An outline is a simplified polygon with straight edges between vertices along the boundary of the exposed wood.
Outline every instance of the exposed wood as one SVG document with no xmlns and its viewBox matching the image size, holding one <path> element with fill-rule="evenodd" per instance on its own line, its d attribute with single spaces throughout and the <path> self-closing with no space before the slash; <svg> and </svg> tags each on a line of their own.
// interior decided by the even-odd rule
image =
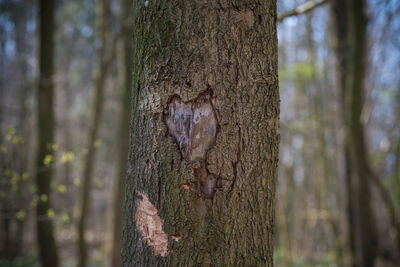
<svg viewBox="0 0 400 267">
<path fill-rule="evenodd" d="M 134 1 L 134 56 L 133 101 L 127 183 L 125 222 L 123 238 L 123 266 L 273 266 L 273 243 L 275 182 L 279 143 L 279 95 L 277 73 L 276 1 L 226 0 L 212 1 L 145 1 Z M 168 251 L 160 250 L 159 245 L 165 243 L 165 233 L 168 241 Z M 144 225 L 150 218 L 157 218 L 157 224 Z M 142 211 L 145 205 L 149 208 L 148 213 Z M 217 126 L 216 140 L 214 133 Z"/>
</svg>

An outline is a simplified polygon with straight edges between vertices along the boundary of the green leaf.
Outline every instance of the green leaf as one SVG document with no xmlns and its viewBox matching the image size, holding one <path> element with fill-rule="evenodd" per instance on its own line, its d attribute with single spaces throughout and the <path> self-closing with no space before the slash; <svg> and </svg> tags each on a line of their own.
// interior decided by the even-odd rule
<svg viewBox="0 0 400 267">
<path fill-rule="evenodd" d="M 101 140 L 100 139 L 96 139 L 93 145 L 94 145 L 95 149 L 96 148 L 100 147 L 101 143 Z"/>
<path fill-rule="evenodd" d="M 75 178 L 74 181 L 73 180 L 75 186 L 79 186 L 81 183 L 80 179 L 79 178 Z"/>
<path fill-rule="evenodd" d="M 69 222 L 70 219 L 68 214 L 67 213 L 63 213 L 61 217 L 62 222 L 66 223 Z"/>
<path fill-rule="evenodd" d="M 75 158 L 75 156 L 73 152 L 72 151 L 68 151 L 66 152 L 62 152 L 61 158 L 61 162 L 64 163 L 66 163 L 74 160 Z"/>
<path fill-rule="evenodd" d="M 54 218 L 55 214 L 54 210 L 52 209 L 48 209 L 47 212 L 47 216 L 50 218 Z"/>
<path fill-rule="evenodd" d="M 21 221 L 25 218 L 26 214 L 26 211 L 25 210 L 21 210 L 19 211 L 18 211 L 16 215 L 17 219 Z"/>
<path fill-rule="evenodd" d="M 41 194 L 40 199 L 42 202 L 47 202 L 48 200 L 48 196 L 45 194 Z"/>
<path fill-rule="evenodd" d="M 7 149 L 4 145 L 0 145 L 0 150 L 2 154 L 6 154 L 7 153 Z"/>
<path fill-rule="evenodd" d="M 49 166 L 52 162 L 53 160 L 53 156 L 50 154 L 48 154 L 48 156 L 47 154 L 43 160 L 43 162 L 45 166 Z"/>
<path fill-rule="evenodd" d="M 11 139 L 11 143 L 15 145 L 21 144 L 25 141 L 24 140 L 22 137 L 18 136 L 13 136 Z"/>
<path fill-rule="evenodd" d="M 22 175 L 22 180 L 24 181 L 28 180 L 29 176 L 27 172 L 24 172 Z"/>
<path fill-rule="evenodd" d="M 60 193 L 65 193 L 66 191 L 66 186 L 61 184 L 59 186 L 58 184 L 57 191 Z"/>
</svg>

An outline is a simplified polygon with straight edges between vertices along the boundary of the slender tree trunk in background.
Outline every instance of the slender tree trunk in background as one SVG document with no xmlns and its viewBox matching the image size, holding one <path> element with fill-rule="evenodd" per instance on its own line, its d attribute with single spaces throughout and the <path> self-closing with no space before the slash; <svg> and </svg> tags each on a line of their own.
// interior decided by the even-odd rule
<svg viewBox="0 0 400 267">
<path fill-rule="evenodd" d="M 95 144 L 98 138 L 100 122 L 102 116 L 104 97 L 104 91 L 107 73 L 109 68 L 109 63 L 106 59 L 107 51 L 106 52 L 107 32 L 107 18 L 109 15 L 109 0 L 101 0 L 101 11 L 99 25 L 101 39 L 101 43 L 99 51 L 99 66 L 98 71 L 95 76 L 95 105 L 94 116 L 90 127 L 88 139 L 88 152 L 86 156 L 84 170 L 82 175 L 83 181 L 83 185 L 81 195 L 81 199 L 80 214 L 78 224 L 78 267 L 86 267 L 88 262 L 88 250 L 85 238 L 85 234 L 87 225 L 87 220 L 90 210 L 90 202 L 94 165 L 95 154 L 97 146 Z"/>
<path fill-rule="evenodd" d="M 39 51 L 39 65 L 40 75 L 37 95 L 38 115 L 38 134 L 37 167 L 36 182 L 38 195 L 40 200 L 43 195 L 47 195 L 47 201 L 38 201 L 37 208 L 37 235 L 40 254 L 40 260 L 43 267 L 58 267 L 58 255 L 53 232 L 53 220 L 46 215 L 51 206 L 51 191 L 50 186 L 52 175 L 52 169 L 44 166 L 44 158 L 48 155 L 53 155 L 51 147 L 54 140 L 54 120 L 53 97 L 53 91 L 54 83 L 53 79 L 54 71 L 54 21 L 55 5 L 54 0 L 41 0 L 39 10 L 39 28 L 40 32 Z"/>
<path fill-rule="evenodd" d="M 72 92 L 69 78 L 71 74 L 70 68 L 71 64 L 72 46 L 68 46 L 68 42 L 63 38 L 59 41 L 67 44 L 62 60 L 63 64 L 61 72 L 65 75 L 60 84 L 60 96 L 58 97 L 59 105 L 58 103 L 61 115 L 60 121 L 63 123 L 59 127 L 61 134 L 60 138 L 62 145 L 64 151 L 73 151 L 73 144 L 72 131 L 71 127 L 73 126 L 71 122 L 70 113 L 73 104 L 72 97 Z M 71 190 L 71 178 L 73 165 L 71 161 L 66 162 L 59 168 L 60 182 L 66 186 L 66 192 L 59 198 L 60 202 L 59 205 L 68 213 L 69 218 L 73 218 L 73 213 L 75 200 Z M 73 220 L 69 220 L 69 224 L 73 224 Z"/>
<path fill-rule="evenodd" d="M 286 164 L 280 164 L 277 171 L 282 174 L 277 177 L 281 177 L 280 182 L 282 186 L 277 188 L 276 213 L 276 225 L 277 233 L 274 237 L 279 246 L 280 253 L 282 254 L 282 260 L 280 264 L 285 267 L 291 266 L 292 262 L 292 249 L 290 235 L 290 225 L 292 213 L 288 212 L 292 209 L 293 198 L 296 194 L 294 186 L 293 188 L 294 165 L 294 161 Z M 280 51 L 278 52 L 279 56 L 279 65 L 284 67 L 287 63 L 287 56 L 286 49 L 283 42 L 279 46 Z M 292 144 L 292 136 L 288 135 L 285 139 L 288 144 Z M 282 124 L 280 130 L 282 134 L 288 131 Z M 283 35 L 288 34 L 288 31 L 283 31 Z"/>
<path fill-rule="evenodd" d="M 370 176 L 372 183 L 375 187 L 380 195 L 387 212 L 390 221 L 395 231 L 394 241 L 397 247 L 398 260 L 400 260 L 400 219 L 398 211 L 396 208 L 396 199 L 394 200 L 392 199 L 391 192 L 385 185 L 383 179 L 376 174 L 373 170 L 369 170 Z M 393 174 L 398 175 L 395 177 L 396 185 L 392 185 L 392 188 L 400 188 L 399 174 L 400 174 L 399 166 L 400 148 L 400 141 L 397 141 L 397 144 L 394 144 L 395 150 L 394 152 L 395 156 L 393 167 Z M 384 251 L 380 251 L 384 257 L 389 259 L 394 257 L 390 252 Z M 400 91 L 398 91 L 399 93 L 395 98 L 395 102 L 399 105 L 396 105 L 400 107 L 399 103 L 400 97 Z M 400 118 L 400 111 L 399 107 L 397 114 L 393 114 L 395 118 Z M 398 119 L 394 119 L 394 121 L 398 121 Z"/>
<path fill-rule="evenodd" d="M 31 134 L 26 132 L 30 125 L 27 122 L 27 99 L 31 89 L 28 85 L 26 57 L 27 49 L 27 32 L 26 28 L 28 16 L 28 11 L 33 7 L 28 4 L 24 5 L 15 5 L 16 12 L 9 17 L 15 28 L 15 44 L 16 52 L 15 59 L 16 65 L 14 73 L 17 84 L 14 92 L 14 96 L 18 101 L 18 109 L 15 109 L 15 115 L 6 110 L 7 118 L 9 122 L 13 122 L 17 135 L 23 137 L 24 141 L 24 146 L 15 146 L 11 149 L 15 151 L 7 153 L 9 157 L 0 157 L 1 169 L 8 168 L 20 174 L 28 170 L 28 154 L 25 145 L 30 140 Z M 25 220 L 18 220 L 15 216 L 16 213 L 24 208 L 27 204 L 26 198 L 24 193 L 23 181 L 20 179 L 17 183 L 18 191 L 13 193 L 13 198 L 1 198 L 3 202 L 0 209 L 2 230 L 0 233 L 0 257 L 6 258 L 11 261 L 15 258 L 20 256 L 22 252 L 22 246 L 24 231 Z M 4 186 L 1 190 L 7 190 Z"/>
<path fill-rule="evenodd" d="M 373 209 L 371 203 L 370 174 L 370 169 L 365 141 L 364 124 L 361 117 L 364 104 L 364 85 L 366 50 L 366 31 L 367 21 L 365 13 L 365 5 L 364 0 L 355 0 L 351 2 L 349 20 L 349 29 L 351 61 L 349 67 L 348 90 L 345 101 L 347 116 L 347 121 L 350 125 L 349 133 L 349 145 L 352 168 L 352 172 L 351 177 L 352 187 L 356 190 L 355 194 L 356 200 L 352 203 L 358 206 L 354 209 L 356 214 L 354 219 L 357 233 L 355 245 L 356 249 L 356 258 L 355 262 L 361 266 L 373 266 L 377 251 L 376 234 Z"/>
<path fill-rule="evenodd" d="M 273 245 L 275 181 L 279 146 L 279 99 L 277 67 L 276 1 L 235 1 L 231 0 L 209 1 L 134 1 L 134 59 L 133 102 L 125 216 L 123 240 L 123 266 L 273 266 Z"/>
<path fill-rule="evenodd" d="M 68 80 L 64 82 L 62 87 L 64 99 L 63 108 L 63 115 L 62 119 L 63 123 L 62 128 L 63 129 L 62 138 L 65 151 L 73 151 L 73 140 L 71 131 L 71 127 L 70 110 L 73 104 L 72 101 L 71 90 L 70 86 L 69 79 L 65 79 Z M 72 186 L 71 180 L 72 168 L 72 162 L 67 162 L 63 164 L 62 169 L 61 178 L 62 176 L 62 183 L 65 184 L 67 190 L 66 191 L 62 198 L 63 206 L 66 210 L 70 219 L 73 216 L 74 204 L 73 196 L 71 192 Z M 69 70 L 69 61 L 65 64 L 67 65 Z M 67 75 L 71 72 L 66 71 Z"/>
<path fill-rule="evenodd" d="M 61 51 L 63 51 L 59 56 L 58 61 L 63 63 L 58 72 L 62 73 L 61 80 L 59 83 L 60 89 L 60 93 L 56 101 L 60 111 L 60 116 L 59 120 L 61 123 L 59 126 L 59 131 L 61 134 L 59 138 L 64 151 L 74 151 L 74 133 L 73 128 L 74 124 L 71 115 L 71 111 L 73 111 L 74 100 L 73 102 L 75 88 L 71 79 L 73 72 L 73 58 L 75 48 L 73 44 L 76 41 L 64 32 L 68 25 L 60 28 L 60 31 L 65 33 L 59 35 L 57 42 L 60 43 Z M 63 208 L 70 218 L 73 218 L 74 207 L 77 202 L 72 186 L 73 163 L 69 161 L 62 164 L 61 168 L 58 168 L 60 180 L 60 182 L 66 186 L 66 192 L 60 196 L 60 201 L 59 205 Z M 74 224 L 74 220 L 69 220 L 68 224 L 72 226 Z"/>
<path fill-rule="evenodd" d="M 60 105 L 62 111 L 62 115 L 60 119 L 62 122 L 62 134 L 60 139 L 62 140 L 63 148 L 64 151 L 73 151 L 71 128 L 70 110 L 73 104 L 70 80 L 71 73 L 70 68 L 72 59 L 71 57 L 73 46 L 65 47 L 65 54 L 63 54 L 62 63 L 63 61 L 62 72 L 65 75 L 60 83 L 62 94 L 61 92 L 62 97 Z M 68 191 L 70 190 L 71 180 L 71 173 L 72 169 L 71 162 L 67 162 L 63 164 L 61 172 L 61 180 L 66 186 Z M 69 195 L 69 191 L 64 197 L 63 201 L 65 206 L 70 209 L 68 201 Z M 60 41 L 68 44 L 67 40 L 63 36 Z"/>
<path fill-rule="evenodd" d="M 123 227 L 123 215 L 125 200 L 125 189 L 126 173 L 128 161 L 129 139 L 129 128 L 131 105 L 132 77 L 132 61 L 133 57 L 132 48 L 133 33 L 132 24 L 132 12 L 133 6 L 131 0 L 124 0 L 122 9 L 123 45 L 121 50 L 120 67 L 123 92 L 122 99 L 122 110 L 119 133 L 118 132 L 119 152 L 118 168 L 114 182 L 113 223 L 112 251 L 111 258 L 110 267 L 121 266 L 122 229 Z"/>
<path fill-rule="evenodd" d="M 284 195 L 286 197 L 277 198 L 277 208 L 279 204 L 283 207 L 276 211 L 278 212 L 276 216 L 279 236 L 279 242 L 281 250 L 282 256 L 282 266 L 288 267 L 292 265 L 293 261 L 292 252 L 292 245 L 293 241 L 290 237 L 291 235 L 290 222 L 292 222 L 293 208 L 293 200 L 296 195 L 297 191 L 296 186 L 294 182 L 294 173 L 295 167 L 293 162 L 290 166 L 286 166 L 285 173 L 280 177 L 285 177 L 286 179 Z M 291 143 L 291 140 L 288 140 L 288 143 Z"/>
<path fill-rule="evenodd" d="M 26 149 L 31 141 L 30 138 L 31 134 L 29 132 L 30 125 L 26 123 L 28 116 L 28 108 L 27 101 L 31 89 L 28 83 L 28 67 L 26 61 L 27 46 L 26 44 L 27 12 L 22 8 L 21 13 L 15 18 L 16 36 L 16 46 L 18 58 L 19 71 L 20 91 L 18 97 L 20 101 L 19 106 L 21 108 L 17 125 L 17 132 L 22 136 L 27 147 L 23 146 L 19 147 L 18 152 L 18 159 L 14 160 L 17 165 L 16 172 L 23 173 L 29 169 L 28 162 L 29 153 L 26 153 Z M 24 230 L 25 220 L 18 220 L 15 222 L 17 225 L 17 229 L 14 235 L 15 243 L 14 252 L 15 256 L 20 256 L 22 252 Z M 18 210 L 22 210 L 27 204 L 26 198 L 22 192 L 28 188 L 24 188 L 23 182 L 19 181 L 18 187 L 20 192 L 16 201 Z M 24 8 L 30 8 L 28 6 Z"/>
<path fill-rule="evenodd" d="M 346 77 L 349 61 L 348 54 L 347 29 L 348 14 L 344 13 L 343 11 L 347 10 L 346 0 L 336 0 L 331 5 L 333 32 L 332 41 L 335 52 L 335 83 L 336 89 L 337 113 L 336 124 L 337 122 L 338 143 L 339 145 L 337 154 L 338 164 L 337 166 L 339 179 L 344 182 L 346 191 L 345 196 L 347 197 L 346 210 L 347 222 L 346 228 L 347 240 L 349 252 L 346 256 L 350 258 L 346 258 L 346 262 L 349 267 L 351 265 L 351 257 L 355 254 L 354 241 L 354 226 L 352 222 L 351 210 L 351 206 L 350 206 L 352 194 L 350 183 L 350 176 L 348 170 L 350 166 L 346 143 L 344 131 L 349 131 L 345 128 L 344 111 L 344 94 L 347 92 Z"/>
<path fill-rule="evenodd" d="M 376 255 L 376 236 L 373 212 L 371 204 L 371 193 L 369 181 L 370 171 L 365 143 L 364 128 L 361 118 L 364 96 L 364 83 L 366 48 L 366 30 L 367 22 L 365 12 L 365 4 L 363 0 L 340 0 L 332 2 L 332 8 L 334 19 L 336 35 L 336 61 L 337 84 L 340 88 L 342 117 L 345 134 L 343 143 L 345 152 L 345 177 L 348 202 L 348 209 L 349 239 L 352 256 L 352 266 L 373 266 Z"/>
<path fill-rule="evenodd" d="M 307 57 L 307 61 L 313 71 L 310 78 L 308 86 L 313 90 L 312 94 L 310 114 L 315 121 L 315 129 L 318 140 L 318 152 L 321 156 L 320 161 L 322 180 L 318 206 L 319 209 L 329 212 L 329 183 L 328 158 L 326 146 L 325 133 L 326 126 L 325 123 L 325 110 L 324 103 L 325 105 L 323 87 L 318 81 L 316 61 L 316 51 L 313 39 L 312 16 L 311 14 L 307 14 L 306 29 Z"/>
<path fill-rule="evenodd" d="M 323 78 L 322 83 L 319 84 L 316 76 L 317 71 L 314 72 L 311 78 L 310 82 L 315 89 L 312 105 L 312 114 L 314 114 L 316 129 L 316 135 L 319 141 L 318 148 L 318 152 L 320 156 L 322 175 L 321 193 L 320 198 L 319 208 L 327 213 L 328 216 L 324 219 L 331 233 L 330 234 L 334 241 L 333 251 L 336 255 L 335 256 L 340 267 L 343 265 L 342 253 L 342 248 L 340 243 L 338 227 L 338 222 L 334 218 L 330 202 L 334 187 L 332 182 L 330 164 L 328 152 L 328 146 L 325 133 L 326 129 L 330 130 L 331 128 L 326 118 L 328 106 L 326 104 L 330 96 L 328 91 L 329 85 L 328 79 L 327 62 L 324 62 L 324 67 L 321 71 Z M 313 39 L 313 32 L 311 14 L 307 14 L 307 44 L 309 56 L 308 60 L 313 70 L 317 70 L 316 59 L 316 51 Z M 330 239 L 327 235 L 326 240 Z"/>
</svg>

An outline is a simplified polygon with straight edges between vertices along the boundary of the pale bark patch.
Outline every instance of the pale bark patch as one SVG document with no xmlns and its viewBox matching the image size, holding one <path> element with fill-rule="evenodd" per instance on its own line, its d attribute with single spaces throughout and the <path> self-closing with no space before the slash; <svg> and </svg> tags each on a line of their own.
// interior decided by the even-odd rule
<svg viewBox="0 0 400 267">
<path fill-rule="evenodd" d="M 158 216 L 158 212 L 156 208 L 149 200 L 147 194 L 141 193 L 142 200 L 138 200 L 138 206 L 136 214 L 136 224 L 147 244 L 153 248 L 155 255 L 160 255 L 164 257 L 168 254 L 168 235 L 162 230 L 163 224 L 163 220 Z"/>
<path fill-rule="evenodd" d="M 236 23 L 241 23 L 245 28 L 249 29 L 253 27 L 255 20 L 254 13 L 250 10 L 244 10 L 242 11 L 233 11 L 233 21 Z"/>
<path fill-rule="evenodd" d="M 199 166 L 193 169 L 194 178 L 195 178 L 192 188 L 188 185 L 182 185 L 185 190 L 196 189 L 199 194 L 211 199 L 213 198 L 216 188 L 217 178 L 210 174 L 206 167 L 207 154 L 215 144 L 219 125 L 217 119 L 213 104 L 213 95 L 211 89 L 201 93 L 198 97 L 192 100 L 185 102 L 177 95 L 173 96 L 170 100 L 167 108 L 164 113 L 164 119 L 170 135 L 174 141 L 178 146 L 181 153 L 183 162 L 188 163 L 198 163 Z"/>
</svg>

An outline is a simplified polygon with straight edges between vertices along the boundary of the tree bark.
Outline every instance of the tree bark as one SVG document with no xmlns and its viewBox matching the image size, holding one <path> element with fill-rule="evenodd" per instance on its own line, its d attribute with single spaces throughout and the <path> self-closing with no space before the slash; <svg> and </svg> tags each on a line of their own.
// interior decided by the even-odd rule
<svg viewBox="0 0 400 267">
<path fill-rule="evenodd" d="M 345 136 L 343 141 L 345 165 L 344 179 L 346 183 L 346 188 L 348 200 L 348 224 L 349 240 L 352 257 L 352 266 L 373 266 L 376 255 L 376 236 L 373 213 L 371 202 L 371 192 L 369 180 L 371 173 L 366 151 L 364 127 L 361 116 L 364 100 L 364 84 L 366 49 L 366 29 L 367 21 L 365 13 L 365 0 L 338 1 L 332 2 L 332 8 L 335 26 L 336 41 L 335 50 L 337 60 L 336 65 L 337 83 L 340 89 L 341 115 Z"/>
<path fill-rule="evenodd" d="M 37 205 L 37 233 L 40 255 L 40 260 L 43 267 L 58 267 L 58 255 L 53 232 L 53 220 L 46 215 L 51 206 L 51 190 L 50 185 L 52 177 L 52 169 L 44 165 L 44 158 L 48 155 L 53 155 L 51 147 L 54 140 L 54 119 L 53 96 L 54 80 L 53 82 L 54 68 L 54 17 L 55 9 L 54 0 L 41 0 L 39 10 L 39 28 L 40 32 L 39 49 L 39 68 L 40 74 L 37 94 L 38 116 L 38 147 L 36 160 L 37 166 L 36 182 L 38 195 L 40 200 Z M 47 196 L 47 201 L 43 201 L 42 195 Z"/>
<path fill-rule="evenodd" d="M 134 9 L 133 102 L 127 184 L 125 223 L 123 238 L 123 266 L 273 266 L 273 242 L 275 182 L 279 144 L 279 98 L 277 69 L 276 1 L 236 1 L 232 0 L 206 1 L 135 1 Z"/>
<path fill-rule="evenodd" d="M 124 0 L 122 8 L 122 45 L 120 61 L 121 61 L 120 65 L 123 94 L 122 97 L 122 110 L 119 133 L 118 132 L 119 149 L 118 170 L 114 182 L 115 184 L 113 206 L 113 228 L 112 247 L 110 267 L 117 266 L 121 266 L 122 228 L 123 230 L 123 217 L 125 197 L 125 189 L 126 173 L 128 162 L 129 138 L 129 128 L 131 105 L 132 75 L 132 59 L 133 55 L 132 50 L 132 35 L 133 31 L 132 26 L 131 11 L 133 7 L 131 0 Z"/>
</svg>

